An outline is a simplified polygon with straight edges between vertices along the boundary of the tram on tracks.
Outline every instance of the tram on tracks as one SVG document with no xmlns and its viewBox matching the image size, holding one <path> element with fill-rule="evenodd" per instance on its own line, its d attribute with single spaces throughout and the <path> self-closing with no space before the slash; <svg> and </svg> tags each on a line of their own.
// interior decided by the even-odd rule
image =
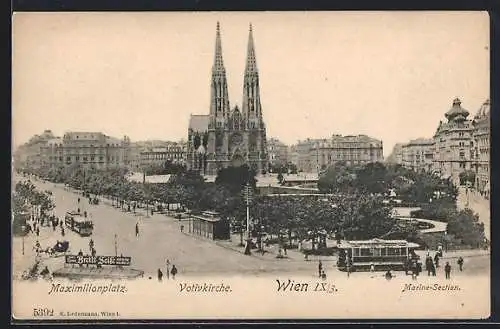
<svg viewBox="0 0 500 329">
<path fill-rule="evenodd" d="M 342 241 L 338 246 L 339 250 L 339 256 L 337 264 L 339 270 L 345 271 L 368 270 L 373 265 L 376 270 L 385 270 L 389 269 L 398 270 L 404 270 L 408 265 L 409 261 L 418 260 L 419 256 L 414 251 L 420 247 L 418 244 L 404 240 L 394 240 L 373 239 L 369 240 Z"/>
<path fill-rule="evenodd" d="M 68 211 L 65 216 L 65 226 L 71 230 L 77 233 L 81 236 L 89 236 L 92 234 L 94 225 L 91 219 L 86 216 L 86 213 L 82 214 L 83 213 L 72 211 Z"/>
</svg>

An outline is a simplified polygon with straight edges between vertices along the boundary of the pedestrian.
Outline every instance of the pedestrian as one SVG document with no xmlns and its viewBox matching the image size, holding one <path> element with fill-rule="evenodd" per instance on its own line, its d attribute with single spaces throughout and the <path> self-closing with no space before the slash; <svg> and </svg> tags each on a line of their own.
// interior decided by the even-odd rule
<svg viewBox="0 0 500 329">
<path fill-rule="evenodd" d="M 40 234 L 40 232 L 39 227 L 36 228 L 36 234 L 38 238 Z"/>
<path fill-rule="evenodd" d="M 428 273 L 428 276 L 430 276 L 432 271 L 432 258 L 428 255 L 427 255 L 425 263 L 425 267 Z"/>
<path fill-rule="evenodd" d="M 164 273 L 160 270 L 162 269 L 158 269 L 158 281 L 161 282 L 162 282 L 163 274 Z"/>
<path fill-rule="evenodd" d="M 183 233 L 184 227 L 184 225 L 181 225 L 180 227 L 181 233 Z"/>
<path fill-rule="evenodd" d="M 436 276 L 436 268 L 433 262 L 431 264 L 431 270 L 432 276 Z"/>
<path fill-rule="evenodd" d="M 169 268 L 170 264 L 170 262 L 168 258 L 166 261 L 166 274 L 168 280 L 169 278 L 170 272 Z"/>
<path fill-rule="evenodd" d="M 386 272 L 385 277 L 387 280 L 391 280 L 393 276 L 390 269 Z"/>
<path fill-rule="evenodd" d="M 80 203 L 80 198 L 79 199 L 78 197 L 77 202 Z"/>
<path fill-rule="evenodd" d="M 287 247 L 285 243 L 283 246 L 284 255 L 286 256 L 287 254 Z"/>
<path fill-rule="evenodd" d="M 61 227 L 61 234 L 64 238 L 65 235 L 65 232 L 64 227 Z"/>
<path fill-rule="evenodd" d="M 374 273 L 375 269 L 374 263 L 371 263 L 370 266 L 370 272 L 373 273 Z"/>
<path fill-rule="evenodd" d="M 451 268 L 451 264 L 450 266 L 449 262 L 446 262 L 445 269 L 445 277 L 446 279 L 450 279 Z"/>
<path fill-rule="evenodd" d="M 434 259 L 435 264 L 436 268 L 439 268 L 439 255 L 440 254 L 436 253 Z"/>
<path fill-rule="evenodd" d="M 321 274 L 321 277 L 324 282 L 327 278 L 325 271 L 323 270 Z"/>
<path fill-rule="evenodd" d="M 460 256 L 457 261 L 457 263 L 459 266 L 459 270 L 462 271 L 463 269 L 463 267 L 464 259 Z"/>
<path fill-rule="evenodd" d="M 91 238 L 89 242 L 89 248 L 92 252 L 92 250 L 94 246 L 94 242 L 92 238 Z"/>
<path fill-rule="evenodd" d="M 171 273 L 172 275 L 172 277 L 175 281 L 175 275 L 176 275 L 178 271 L 175 265 L 172 265 Z"/>
<path fill-rule="evenodd" d="M 140 236 L 139 235 L 139 226 L 137 222 L 135 228 L 136 237 Z"/>
<path fill-rule="evenodd" d="M 81 249 L 80 250 L 78 253 L 78 256 L 83 256 L 83 253 Z M 83 264 L 79 264 L 79 267 L 83 267 Z"/>
<path fill-rule="evenodd" d="M 320 260 L 318 264 L 318 275 L 320 278 L 322 273 L 323 267 L 321 260 Z"/>
<path fill-rule="evenodd" d="M 49 276 L 50 272 L 51 271 L 49 271 L 47 266 L 45 266 L 45 267 L 40 273 L 41 276 L 44 277 L 44 278 Z"/>
</svg>

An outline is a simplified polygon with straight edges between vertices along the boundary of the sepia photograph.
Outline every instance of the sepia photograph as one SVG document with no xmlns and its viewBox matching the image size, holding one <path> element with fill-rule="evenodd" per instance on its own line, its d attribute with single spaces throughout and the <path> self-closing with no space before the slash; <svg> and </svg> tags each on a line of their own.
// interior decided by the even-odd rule
<svg viewBox="0 0 500 329">
<path fill-rule="evenodd" d="M 487 319 L 490 315 L 490 24 L 488 12 L 446 11 L 336 11 L 271 12 L 14 12 L 12 22 L 12 183 L 11 210 L 12 316 L 14 320 L 45 321 L 155 320 L 384 319 Z"/>
</svg>

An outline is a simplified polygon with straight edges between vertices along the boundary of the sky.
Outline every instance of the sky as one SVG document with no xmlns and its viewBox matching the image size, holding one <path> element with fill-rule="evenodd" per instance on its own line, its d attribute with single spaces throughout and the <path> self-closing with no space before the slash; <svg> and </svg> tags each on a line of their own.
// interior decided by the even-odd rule
<svg viewBox="0 0 500 329">
<path fill-rule="evenodd" d="M 260 85 L 261 101 L 268 137 L 275 137 L 290 145 L 306 138 L 325 138 L 335 134 L 352 135 L 365 134 L 383 141 L 385 157 L 390 154 L 395 143 L 432 136 L 455 97 L 460 97 L 463 106 L 473 115 L 489 96 L 489 15 L 485 12 L 181 12 L 95 13 L 15 13 L 13 20 L 13 82 L 12 107 L 13 145 L 17 146 L 49 128 L 59 137 L 67 131 L 100 131 L 115 137 L 129 136 L 133 141 L 150 139 L 173 140 L 186 139 L 190 114 L 209 114 L 211 68 L 214 58 L 216 22 L 220 22 L 224 63 L 226 68 L 231 107 L 241 105 L 249 23 L 252 23 Z"/>
</svg>

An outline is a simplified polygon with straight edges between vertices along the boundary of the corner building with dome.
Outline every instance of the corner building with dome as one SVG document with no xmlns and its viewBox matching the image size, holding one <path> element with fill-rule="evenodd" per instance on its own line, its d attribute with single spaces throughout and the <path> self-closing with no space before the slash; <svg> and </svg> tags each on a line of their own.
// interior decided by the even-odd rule
<svg viewBox="0 0 500 329">
<path fill-rule="evenodd" d="M 226 73 L 223 60 L 220 26 L 217 22 L 214 65 L 212 65 L 210 107 L 208 115 L 191 115 L 189 123 L 188 134 L 187 165 L 188 169 L 197 171 L 203 175 L 216 175 L 218 170 L 232 166 L 239 166 L 247 164 L 259 174 L 267 172 L 268 160 L 266 137 L 266 131 L 260 98 L 259 75 L 257 67 L 252 27 L 250 24 L 247 50 L 246 63 L 244 74 L 243 95 L 241 108 L 237 106 L 230 107 L 228 92 Z"/>
</svg>

